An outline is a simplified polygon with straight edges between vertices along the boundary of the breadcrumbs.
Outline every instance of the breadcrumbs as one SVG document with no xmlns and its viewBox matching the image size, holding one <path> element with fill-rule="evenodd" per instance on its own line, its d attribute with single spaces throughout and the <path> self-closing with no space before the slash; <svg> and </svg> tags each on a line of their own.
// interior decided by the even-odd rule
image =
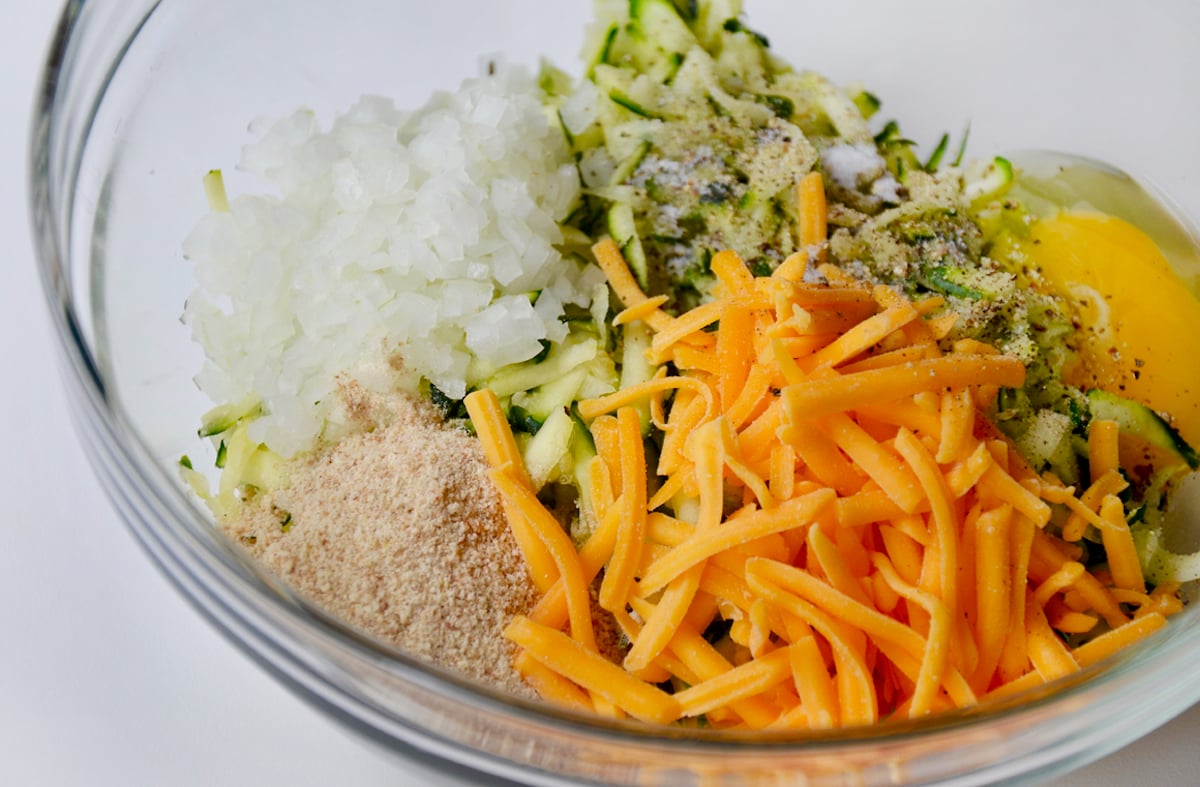
<svg viewBox="0 0 1200 787">
<path fill-rule="evenodd" d="M 258 496 L 223 524 L 229 534 L 282 580 L 317 605 L 346 622 L 418 658 L 499 689 L 533 696 L 512 667 L 513 649 L 500 633 L 513 615 L 527 613 L 537 596 L 502 512 L 498 496 L 486 473 L 486 463 L 477 441 L 463 430 L 442 423 L 432 407 L 401 396 L 383 402 L 352 383 L 343 386 L 343 406 L 365 429 L 293 464 L 289 488 Z"/>
</svg>

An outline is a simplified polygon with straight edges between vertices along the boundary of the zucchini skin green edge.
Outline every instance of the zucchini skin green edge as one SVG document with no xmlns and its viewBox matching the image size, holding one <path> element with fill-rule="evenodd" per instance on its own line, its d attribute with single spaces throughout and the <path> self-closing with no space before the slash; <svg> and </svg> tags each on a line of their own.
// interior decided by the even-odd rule
<svg viewBox="0 0 1200 787">
<path fill-rule="evenodd" d="M 1095 389 L 1086 393 L 1092 417 L 1116 421 L 1122 430 L 1135 434 L 1153 445 L 1176 454 L 1193 470 L 1200 468 L 1200 456 L 1175 428 L 1152 409 L 1136 402 L 1099 389 Z"/>
</svg>

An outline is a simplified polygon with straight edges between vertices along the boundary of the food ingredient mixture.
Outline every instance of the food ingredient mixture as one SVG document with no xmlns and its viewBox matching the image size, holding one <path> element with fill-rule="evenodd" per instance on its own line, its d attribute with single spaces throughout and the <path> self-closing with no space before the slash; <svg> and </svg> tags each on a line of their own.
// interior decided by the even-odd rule
<svg viewBox="0 0 1200 787">
<path fill-rule="evenodd" d="M 507 688 L 519 678 L 548 700 L 599 715 L 727 728 L 815 728 L 864 724 L 977 704 L 1069 675 L 1156 631 L 1182 606 L 1180 584 L 1200 578 L 1200 553 L 1177 552 L 1166 523 L 1176 497 L 1195 475 L 1200 418 L 1190 366 L 1165 372 L 1151 321 L 1117 289 L 1118 270 L 1150 270 L 1179 321 L 1200 324 L 1200 307 L 1150 241 L 1128 223 L 1047 203 L 1005 158 L 965 165 L 945 136 L 922 161 L 895 122 L 877 123 L 878 98 L 785 65 L 743 20 L 737 1 L 600 0 L 579 80 L 546 63 L 536 76 L 504 68 L 408 114 L 367 98 L 323 133 L 305 113 L 280 123 L 242 161 L 280 186 L 281 196 L 226 198 L 219 172 L 207 178 L 215 211 L 187 242 L 201 286 L 184 315 L 210 358 L 197 383 L 222 404 L 203 419 L 221 472 L 217 489 L 186 460 L 182 471 L 231 535 L 309 598 L 350 622 L 446 668 Z M 428 636 L 440 621 L 456 632 L 436 649 Z"/>
</svg>

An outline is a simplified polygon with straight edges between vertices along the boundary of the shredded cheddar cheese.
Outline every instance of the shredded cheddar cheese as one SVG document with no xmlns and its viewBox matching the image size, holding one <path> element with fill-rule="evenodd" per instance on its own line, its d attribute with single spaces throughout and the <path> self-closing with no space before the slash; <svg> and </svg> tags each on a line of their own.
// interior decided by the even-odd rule
<svg viewBox="0 0 1200 787">
<path fill-rule="evenodd" d="M 725 728 L 830 728 L 971 705 L 1069 675 L 1159 628 L 1178 603 L 1168 592 L 1148 594 L 1120 502 L 1116 423 L 1093 423 L 1088 449 L 1098 480 L 1080 493 L 1051 477 L 1037 477 L 982 415 L 996 389 L 1023 384 L 1023 363 L 972 340 L 943 353 L 937 342 L 950 328 L 926 317 L 937 304 L 913 303 L 889 288 L 866 288 L 822 261 L 824 194 L 819 175 L 809 175 L 797 187 L 805 251 L 791 257 L 769 277 L 755 277 L 733 252 L 721 252 L 711 262 L 717 281 L 712 301 L 674 318 L 662 310 L 664 299 L 645 297 L 613 241 L 599 242 L 593 251 L 624 307 L 615 323 L 645 322 L 654 332 L 647 358 L 663 367 L 653 379 L 578 405 L 598 449 L 584 480 L 597 520 L 587 541 L 573 550 L 534 495 L 495 397 L 482 390 L 466 397 L 514 533 L 544 598 L 529 616 L 515 619 L 505 634 L 522 649 L 516 668 L 548 701 L 661 723 L 703 715 L 710 725 Z M 599 576 L 599 607 L 613 615 L 632 643 L 621 666 L 599 656 L 585 614 L 605 614 L 589 606 L 586 585 Z M 1088 572 L 1074 544 L 1045 532 L 1054 504 L 1068 506 L 1064 538 L 1078 540 L 1089 525 L 1098 529 L 1109 557 L 1109 576 Z M 662 440 L 656 466 L 645 456 L 637 407 L 647 400 Z M 700 634 L 717 620 L 729 621 L 734 653 L 719 652 Z M 819 265 L 829 284 L 808 284 L 802 279 L 809 263 Z M 1098 632 L 1108 628 L 1073 650 L 1062 635 Z M 670 679 L 680 688 L 670 695 L 655 685 Z"/>
</svg>

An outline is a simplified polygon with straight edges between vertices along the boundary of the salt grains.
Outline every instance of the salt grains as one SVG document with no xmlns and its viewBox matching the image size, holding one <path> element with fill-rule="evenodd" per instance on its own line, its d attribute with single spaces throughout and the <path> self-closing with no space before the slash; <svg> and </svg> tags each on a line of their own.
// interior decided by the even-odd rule
<svg viewBox="0 0 1200 787">
<path fill-rule="evenodd" d="M 229 213 L 215 213 L 204 219 L 184 244 L 199 285 L 186 304 L 184 319 L 209 358 L 196 383 L 216 402 L 240 401 L 252 393 L 263 400 L 265 415 L 251 425 L 251 437 L 287 457 L 309 448 L 336 416 L 335 378 L 340 374 L 356 377 L 361 368 L 400 353 L 410 377 L 421 375 L 452 397 L 462 397 L 473 382 L 469 372 L 526 360 L 540 352 L 542 339 L 561 339 L 564 304 L 587 307 L 601 275 L 564 260 L 554 246 L 562 240 L 558 225 L 579 195 L 578 175 L 559 128 L 548 122 L 535 81 L 526 70 L 510 66 L 493 75 L 465 81 L 456 93 L 438 93 L 418 112 L 400 112 L 386 98 L 364 97 L 323 132 L 313 112 L 301 111 L 272 125 L 259 141 L 244 150 L 240 167 L 270 182 L 275 194 L 233 196 Z M 528 295 L 542 289 L 553 294 L 533 308 Z"/>
</svg>

